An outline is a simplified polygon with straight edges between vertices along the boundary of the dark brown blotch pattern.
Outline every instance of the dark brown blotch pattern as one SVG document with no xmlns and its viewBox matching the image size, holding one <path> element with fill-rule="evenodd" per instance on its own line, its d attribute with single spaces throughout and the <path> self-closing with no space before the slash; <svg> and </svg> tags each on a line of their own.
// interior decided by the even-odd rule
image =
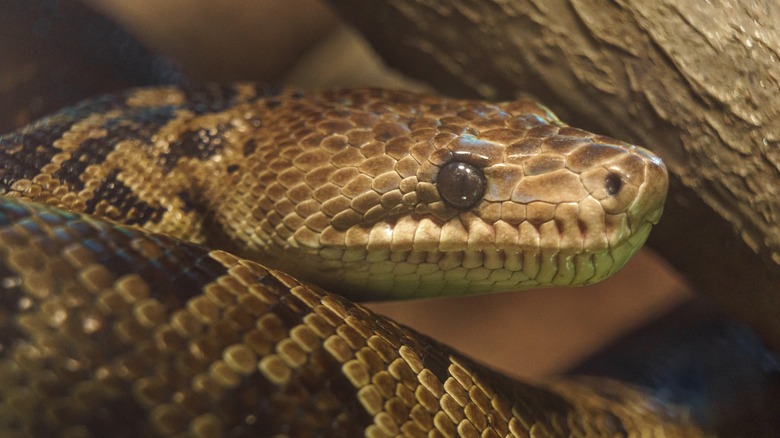
<svg viewBox="0 0 780 438">
<path fill-rule="evenodd" d="M 669 436 L 695 433 L 689 423 L 648 409 L 646 396 L 623 389 L 611 393 L 562 384 L 550 391 L 502 378 L 427 338 L 348 301 L 227 253 L 31 204 L 2 199 L 0 209 L 0 270 L 2 291 L 0 374 L 0 429 L 13 434 L 60 434 L 197 436 L 279 434 L 298 436 L 307 434 L 385 436 L 518 436 L 578 433 L 596 435 L 652 428 Z M 15 195 L 140 223 L 172 235 L 204 240 L 203 230 L 211 226 L 217 242 L 271 242 L 271 256 L 304 229 L 299 243 L 317 245 L 324 241 L 352 240 L 365 247 L 403 247 L 413 240 L 407 232 L 388 240 L 385 234 L 353 225 L 388 220 L 403 229 L 415 229 L 408 212 L 445 221 L 458 215 L 440 202 L 434 183 L 437 167 L 459 157 L 481 166 L 500 159 L 526 166 L 529 173 L 563 175 L 559 158 L 527 160 L 541 151 L 575 155 L 582 144 L 604 144 L 603 150 L 581 160 L 608 163 L 613 141 L 565 127 L 543 108 L 525 101 L 502 104 L 470 103 L 375 90 L 303 94 L 286 91 L 271 99 L 258 98 L 262 90 L 242 85 L 185 89 L 143 89 L 77 107 L 52 119 L 51 130 L 35 124 L 27 133 L 2 136 L 2 181 Z M 523 193 L 494 193 L 504 204 L 475 209 L 482 217 L 530 224 L 522 232 L 553 225 L 562 236 L 563 225 L 552 202 L 513 203 L 506 200 Z M 467 252 L 440 256 L 418 253 L 414 260 L 434 259 L 482 279 L 491 274 L 482 264 L 497 263 L 491 253 Z M 492 232 L 470 212 L 463 222 L 448 222 L 454 239 L 481 246 Z M 527 259 L 508 261 L 552 277 L 554 272 Z M 629 186 L 643 178 L 636 163 L 627 158 Z M 434 220 L 419 224 L 420 235 L 443 232 Z M 603 174 L 590 176 L 591 192 L 605 191 Z M 366 255 L 335 251 L 329 256 L 360 259 Z M 518 237 L 498 226 L 493 234 L 509 240 Z M 391 275 L 380 262 L 375 277 Z"/>
</svg>

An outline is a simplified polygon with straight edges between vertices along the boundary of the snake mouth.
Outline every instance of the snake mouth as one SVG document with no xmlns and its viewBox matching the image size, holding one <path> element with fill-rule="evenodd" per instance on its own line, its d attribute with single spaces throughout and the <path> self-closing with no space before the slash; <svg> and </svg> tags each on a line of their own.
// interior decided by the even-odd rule
<svg viewBox="0 0 780 438">
<path fill-rule="evenodd" d="M 406 250 L 351 248 L 322 248 L 307 254 L 297 254 L 279 258 L 280 267 L 296 273 L 309 281 L 336 289 L 347 296 L 374 299 L 407 299 L 423 297 L 446 296 L 508 291 L 548 286 L 576 286 L 592 284 L 609 277 L 619 270 L 643 244 L 650 232 L 653 223 L 646 221 L 632 235 L 601 251 L 574 251 L 556 248 L 540 249 L 497 248 L 465 249 L 448 251 Z"/>
</svg>

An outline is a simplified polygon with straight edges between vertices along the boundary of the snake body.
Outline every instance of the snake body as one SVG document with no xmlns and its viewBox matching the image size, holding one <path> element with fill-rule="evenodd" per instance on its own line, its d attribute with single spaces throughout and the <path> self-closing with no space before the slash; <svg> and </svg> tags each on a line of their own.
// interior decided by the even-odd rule
<svg viewBox="0 0 780 438">
<path fill-rule="evenodd" d="M 440 436 L 691 435 L 699 432 L 682 411 L 671 410 L 636 390 L 609 381 L 567 381 L 535 387 L 500 376 L 437 343 L 308 282 L 354 298 L 369 299 L 457 294 L 561 284 L 586 284 L 611 276 L 641 245 L 661 213 L 667 182 L 663 163 L 644 149 L 565 126 L 547 109 L 531 101 L 488 103 L 376 90 L 351 90 L 305 94 L 289 90 L 271 94 L 250 84 L 194 88 L 146 88 L 90 100 L 0 138 L 0 269 L 3 291 L 0 339 L 0 429 L 17 435 L 110 436 L 358 436 Z"/>
</svg>

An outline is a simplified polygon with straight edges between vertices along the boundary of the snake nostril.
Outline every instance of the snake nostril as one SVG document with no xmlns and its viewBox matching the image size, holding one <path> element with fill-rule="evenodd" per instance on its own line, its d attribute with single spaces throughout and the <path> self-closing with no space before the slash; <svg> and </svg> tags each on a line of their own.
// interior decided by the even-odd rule
<svg viewBox="0 0 780 438">
<path fill-rule="evenodd" d="M 450 162 L 439 171 L 436 184 L 439 193 L 444 202 L 457 209 L 464 210 L 472 208 L 481 200 L 486 188 L 486 180 L 484 175 L 481 170 L 469 164 L 460 162 Z"/>
<path fill-rule="evenodd" d="M 605 183 L 605 190 L 608 196 L 614 196 L 618 194 L 621 190 L 623 186 L 623 182 L 621 178 L 617 175 L 613 173 L 609 173 L 606 178 Z"/>
</svg>

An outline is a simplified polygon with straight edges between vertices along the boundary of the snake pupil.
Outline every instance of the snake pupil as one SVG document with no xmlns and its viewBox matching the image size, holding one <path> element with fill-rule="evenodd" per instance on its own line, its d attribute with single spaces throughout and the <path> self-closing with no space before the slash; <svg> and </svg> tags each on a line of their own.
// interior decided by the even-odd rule
<svg viewBox="0 0 780 438">
<path fill-rule="evenodd" d="M 615 174 L 611 173 L 606 177 L 605 188 L 606 193 L 610 196 L 614 196 L 619 193 L 623 186 L 623 182 L 621 178 Z"/>
<path fill-rule="evenodd" d="M 445 203 L 457 209 L 462 210 L 470 209 L 474 206 L 481 200 L 486 188 L 486 180 L 484 175 L 480 169 L 466 163 L 458 162 L 451 162 L 446 165 L 440 170 L 437 180 L 437 188 L 440 195 Z"/>
</svg>

